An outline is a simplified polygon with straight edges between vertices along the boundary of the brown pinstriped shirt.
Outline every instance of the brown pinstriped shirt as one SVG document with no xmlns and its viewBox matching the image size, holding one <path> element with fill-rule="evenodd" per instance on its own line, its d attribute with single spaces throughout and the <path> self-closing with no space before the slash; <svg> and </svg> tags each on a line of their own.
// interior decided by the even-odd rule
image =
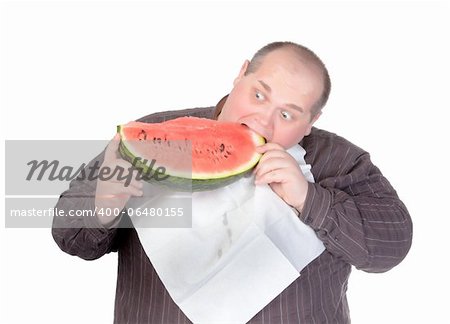
<svg viewBox="0 0 450 324">
<path fill-rule="evenodd" d="M 300 143 L 306 151 L 305 161 L 311 164 L 316 183 L 310 183 L 306 200 L 300 219 L 313 228 L 326 247 L 326 251 L 301 271 L 301 276 L 251 319 L 250 323 L 350 323 L 350 318 L 346 295 L 348 280 L 352 267 L 369 272 L 384 272 L 398 264 L 406 255 L 410 247 L 412 238 L 412 223 L 407 210 L 392 187 L 370 160 L 369 154 L 341 137 L 316 128 Z M 118 273 L 115 304 L 114 324 L 134 323 L 191 323 L 170 297 L 145 253 L 135 230 L 131 228 L 104 229 L 93 217 L 75 218 L 55 218 L 52 231 L 55 241 L 63 251 L 89 260 L 98 258 L 106 253 L 118 251 Z M 59 209 L 94 209 L 95 182 L 73 180 L 69 189 L 61 195 L 57 205 Z M 214 113 L 214 108 L 199 108 L 153 114 L 139 120 L 147 122 L 158 122 L 186 115 L 214 118 L 222 102 Z M 90 163 L 104 160 L 101 154 Z M 120 222 L 128 222 L 124 216 Z"/>
</svg>

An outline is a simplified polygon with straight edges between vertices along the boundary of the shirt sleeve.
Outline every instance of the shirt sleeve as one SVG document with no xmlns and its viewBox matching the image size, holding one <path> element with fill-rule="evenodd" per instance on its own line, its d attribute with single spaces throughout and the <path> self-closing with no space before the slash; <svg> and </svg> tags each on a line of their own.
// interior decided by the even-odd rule
<svg viewBox="0 0 450 324">
<path fill-rule="evenodd" d="M 385 272 L 401 262 L 408 252 L 412 241 L 412 223 L 409 213 L 393 188 L 377 167 L 372 164 L 369 154 L 363 151 L 352 144 L 341 140 L 334 142 L 327 140 L 322 149 L 320 143 L 315 144 L 316 150 L 313 159 L 313 174 L 315 170 L 316 183 L 310 183 L 303 210 L 299 216 L 302 221 L 313 228 L 330 253 L 343 259 L 357 268 L 369 272 Z"/>
<path fill-rule="evenodd" d="M 71 182 L 69 189 L 61 194 L 55 208 L 63 212 L 64 216 L 55 216 L 53 220 L 52 233 L 54 240 L 61 249 L 68 254 L 75 255 L 87 260 L 96 259 L 114 250 L 114 242 L 117 232 L 117 225 L 121 217 L 117 217 L 115 221 L 107 227 L 103 226 L 98 220 L 95 205 L 96 180 L 77 178 Z M 86 175 L 96 165 L 101 165 L 103 158 L 103 152 L 86 166 Z"/>
<path fill-rule="evenodd" d="M 87 260 L 91 260 L 99 258 L 107 253 L 118 250 L 120 244 L 121 236 L 120 232 L 124 229 L 132 227 L 131 221 L 126 213 L 118 217 L 110 224 L 106 227 L 101 224 L 96 215 L 97 211 L 95 205 L 96 182 L 95 177 L 98 173 L 98 169 L 104 161 L 104 152 L 102 152 L 87 165 L 85 169 L 85 177 L 76 179 L 71 182 L 69 189 L 61 194 L 55 208 L 61 211 L 66 215 L 73 214 L 76 212 L 77 216 L 54 217 L 52 227 L 52 234 L 55 241 L 60 248 L 68 254 L 75 255 Z M 155 123 L 187 115 L 206 118 L 212 118 L 214 107 L 200 107 L 196 108 L 155 113 L 142 117 L 137 121 Z M 91 177 L 91 170 L 97 170 Z"/>
</svg>

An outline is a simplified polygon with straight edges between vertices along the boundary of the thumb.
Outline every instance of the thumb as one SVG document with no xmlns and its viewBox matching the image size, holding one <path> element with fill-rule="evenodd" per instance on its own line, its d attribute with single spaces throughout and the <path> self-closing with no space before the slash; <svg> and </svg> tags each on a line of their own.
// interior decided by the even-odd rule
<svg viewBox="0 0 450 324">
<path fill-rule="evenodd" d="M 112 161 L 118 158 L 118 151 L 120 139 L 120 135 L 117 133 L 116 133 L 112 140 L 109 143 L 106 148 L 105 153 L 104 161 Z"/>
</svg>

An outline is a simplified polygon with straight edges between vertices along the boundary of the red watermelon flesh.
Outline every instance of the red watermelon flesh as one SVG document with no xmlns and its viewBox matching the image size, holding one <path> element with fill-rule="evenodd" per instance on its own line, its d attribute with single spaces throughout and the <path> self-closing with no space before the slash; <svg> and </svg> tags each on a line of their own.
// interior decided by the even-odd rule
<svg viewBox="0 0 450 324">
<path fill-rule="evenodd" d="M 245 126 L 238 123 L 226 122 L 194 117 L 182 117 L 161 123 L 151 123 L 131 122 L 125 125 L 118 126 L 118 130 L 121 136 L 121 144 L 127 159 L 131 161 L 137 157 L 149 161 L 156 160 L 153 167 L 164 166 L 167 175 L 181 178 L 205 180 L 226 178 L 241 174 L 254 167 L 259 160 L 261 155 L 254 150 L 265 142 L 263 138 Z"/>
</svg>

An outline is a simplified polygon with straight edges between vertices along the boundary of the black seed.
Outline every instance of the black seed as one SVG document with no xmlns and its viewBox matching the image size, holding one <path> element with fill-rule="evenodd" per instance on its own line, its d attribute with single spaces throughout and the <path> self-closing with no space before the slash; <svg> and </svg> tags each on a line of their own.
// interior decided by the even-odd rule
<svg viewBox="0 0 450 324">
<path fill-rule="evenodd" d="M 141 142 L 141 140 L 146 140 L 147 136 L 147 132 L 146 134 L 145 130 L 141 130 L 139 134 L 138 133 L 138 138 Z"/>
<path fill-rule="evenodd" d="M 219 148 L 220 152 L 223 152 L 225 148 L 225 146 L 222 142 Z"/>
</svg>

